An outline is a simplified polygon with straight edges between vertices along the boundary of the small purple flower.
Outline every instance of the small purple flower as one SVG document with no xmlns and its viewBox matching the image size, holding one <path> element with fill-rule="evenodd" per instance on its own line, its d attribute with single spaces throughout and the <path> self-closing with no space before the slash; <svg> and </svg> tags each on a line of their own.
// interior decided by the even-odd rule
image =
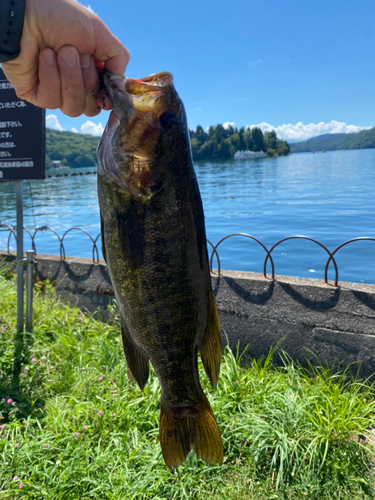
<svg viewBox="0 0 375 500">
<path fill-rule="evenodd" d="M 113 392 L 114 393 L 116 394 L 118 392 L 117 389 L 114 389 Z"/>
<path fill-rule="evenodd" d="M 42 361 L 46 361 L 48 359 L 44 356 L 42 356 L 41 359 Z"/>
<path fill-rule="evenodd" d="M 10 397 L 7 401 L 8 404 L 11 404 L 13 401 Z"/>
<path fill-rule="evenodd" d="M 98 415 L 103 415 L 104 412 L 101 410 L 99 410 L 98 413 Z"/>
<path fill-rule="evenodd" d="M 17 481 L 18 480 L 18 476 L 16 474 L 13 478 L 13 481 Z"/>
<path fill-rule="evenodd" d="M 110 380 L 110 384 L 114 384 L 113 380 Z"/>
<path fill-rule="evenodd" d="M 20 447 L 19 446 L 19 443 L 15 443 L 14 446 L 16 448 Z"/>
<path fill-rule="evenodd" d="M 239 384 L 239 381 L 237 379 L 236 384 Z"/>
<path fill-rule="evenodd" d="M 5 425 L 0 425 L 0 430 L 4 429 L 5 427 Z"/>
<path fill-rule="evenodd" d="M 48 449 L 49 447 L 48 443 L 47 445 L 46 443 L 43 447 L 43 448 Z"/>
<path fill-rule="evenodd" d="M 80 369 L 83 371 L 86 369 L 84 367 Z"/>
<path fill-rule="evenodd" d="M 54 366 L 52 366 L 51 365 L 50 370 L 54 370 Z"/>
<path fill-rule="evenodd" d="M 33 357 L 31 360 L 31 362 L 35 363 L 36 362 L 37 362 L 36 358 Z"/>
<path fill-rule="evenodd" d="M 24 371 L 28 371 L 30 369 L 28 367 L 24 367 Z"/>
<path fill-rule="evenodd" d="M 88 427 L 84 426 L 82 428 L 83 431 L 87 430 L 87 428 Z"/>
<path fill-rule="evenodd" d="M 104 379 L 101 377 L 99 377 L 98 380 L 100 382 Z"/>
<path fill-rule="evenodd" d="M 19 489 L 22 489 L 24 485 L 23 483 L 20 483 L 18 486 Z"/>
</svg>

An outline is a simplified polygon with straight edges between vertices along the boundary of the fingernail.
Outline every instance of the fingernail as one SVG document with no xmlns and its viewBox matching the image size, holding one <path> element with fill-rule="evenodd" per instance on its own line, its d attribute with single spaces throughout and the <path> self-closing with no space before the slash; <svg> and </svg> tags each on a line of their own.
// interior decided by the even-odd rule
<svg viewBox="0 0 375 500">
<path fill-rule="evenodd" d="M 66 66 L 73 68 L 77 65 L 77 52 L 74 48 L 70 47 L 63 47 L 61 50 L 61 55 L 62 59 Z"/>
<path fill-rule="evenodd" d="M 46 65 L 51 66 L 53 66 L 55 63 L 55 54 L 53 50 L 52 49 L 48 49 L 44 51 L 43 52 L 43 59 Z"/>
<path fill-rule="evenodd" d="M 80 61 L 81 67 L 85 69 L 90 67 L 91 63 L 91 56 L 88 54 L 80 54 Z"/>
</svg>

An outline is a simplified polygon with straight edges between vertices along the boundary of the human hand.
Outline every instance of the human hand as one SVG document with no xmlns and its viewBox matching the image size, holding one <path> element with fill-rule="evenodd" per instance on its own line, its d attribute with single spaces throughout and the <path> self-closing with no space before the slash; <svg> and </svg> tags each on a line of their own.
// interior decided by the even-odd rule
<svg viewBox="0 0 375 500">
<path fill-rule="evenodd" d="M 59 109 L 68 116 L 75 117 L 85 114 L 87 116 L 96 116 L 102 109 L 112 109 L 112 104 L 107 96 L 98 96 L 99 88 L 98 70 L 104 66 L 112 72 L 123 75 L 130 58 L 129 53 L 122 43 L 112 34 L 101 19 L 74 0 L 26 0 L 26 9 L 19 57 L 1 64 L 8 79 L 15 89 L 17 96 L 28 101 L 37 106 L 52 109 Z"/>
</svg>

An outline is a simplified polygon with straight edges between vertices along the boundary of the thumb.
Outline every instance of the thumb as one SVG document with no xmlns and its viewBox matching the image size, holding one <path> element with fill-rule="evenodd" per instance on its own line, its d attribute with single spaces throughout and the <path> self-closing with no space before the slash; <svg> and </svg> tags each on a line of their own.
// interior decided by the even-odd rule
<svg viewBox="0 0 375 500">
<path fill-rule="evenodd" d="M 129 52 L 119 39 L 112 34 L 103 22 L 97 17 L 95 29 L 97 40 L 93 56 L 99 61 L 105 63 L 105 68 L 114 73 L 123 76 L 130 59 L 130 55 Z"/>
</svg>

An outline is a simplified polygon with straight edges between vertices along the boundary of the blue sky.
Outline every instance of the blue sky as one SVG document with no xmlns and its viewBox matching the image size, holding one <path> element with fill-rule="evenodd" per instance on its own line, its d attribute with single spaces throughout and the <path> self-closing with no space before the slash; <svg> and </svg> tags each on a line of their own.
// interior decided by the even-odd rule
<svg viewBox="0 0 375 500">
<path fill-rule="evenodd" d="M 321 133 L 358 131 L 363 128 L 375 126 L 375 0 L 362 0 L 354 3 L 347 0 L 193 0 L 145 0 L 141 2 L 112 0 L 110 5 L 102 0 L 81 1 L 99 15 L 114 33 L 127 46 L 132 56 L 126 75 L 137 78 L 166 69 L 174 74 L 176 88 L 185 104 L 190 128 L 195 128 L 199 124 L 205 128 L 218 123 L 233 123 L 237 126 L 261 125 L 263 129 L 275 128 L 279 137 L 289 140 L 302 140 Z M 81 117 L 73 119 L 63 115 L 58 111 L 47 111 L 47 126 L 99 134 L 107 121 L 108 114 L 104 112 L 93 118 Z"/>
</svg>

